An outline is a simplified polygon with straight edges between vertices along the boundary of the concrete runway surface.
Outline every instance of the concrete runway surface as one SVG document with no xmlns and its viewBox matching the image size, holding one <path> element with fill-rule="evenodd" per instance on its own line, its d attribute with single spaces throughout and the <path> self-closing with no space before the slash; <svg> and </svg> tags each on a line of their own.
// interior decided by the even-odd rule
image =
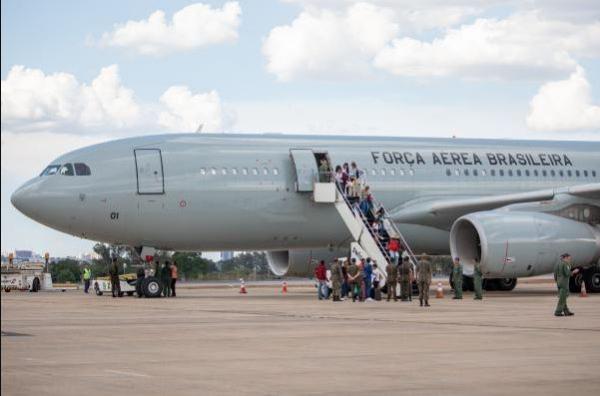
<svg viewBox="0 0 600 396">
<path fill-rule="evenodd" d="M 587 299 L 572 294 L 568 303 L 576 315 L 569 318 L 554 318 L 556 295 L 553 284 L 522 284 L 511 292 L 488 292 L 482 302 L 474 301 L 470 292 L 462 301 L 451 300 L 447 288 L 445 299 L 431 299 L 432 308 L 419 308 L 418 303 L 370 302 L 364 303 L 317 301 L 315 289 L 305 286 L 291 286 L 287 295 L 281 295 L 278 287 L 248 287 L 249 295 L 239 295 L 236 288 L 204 288 L 180 289 L 176 298 L 164 299 L 113 298 L 109 296 L 84 295 L 81 291 L 33 293 L 3 293 L 1 301 L 1 395 L 95 395 L 99 394 L 166 395 L 244 395 L 255 394 L 278 395 L 514 395 L 597 395 L 600 380 L 600 295 L 590 295 Z"/>
</svg>

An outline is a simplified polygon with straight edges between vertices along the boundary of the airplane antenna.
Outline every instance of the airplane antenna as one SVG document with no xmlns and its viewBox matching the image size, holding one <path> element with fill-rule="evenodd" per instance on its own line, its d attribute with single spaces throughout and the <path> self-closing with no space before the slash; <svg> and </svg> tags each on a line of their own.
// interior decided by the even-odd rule
<svg viewBox="0 0 600 396">
<path fill-rule="evenodd" d="M 203 123 L 200 123 L 198 127 L 195 132 L 197 133 L 201 133 L 204 125 Z"/>
</svg>

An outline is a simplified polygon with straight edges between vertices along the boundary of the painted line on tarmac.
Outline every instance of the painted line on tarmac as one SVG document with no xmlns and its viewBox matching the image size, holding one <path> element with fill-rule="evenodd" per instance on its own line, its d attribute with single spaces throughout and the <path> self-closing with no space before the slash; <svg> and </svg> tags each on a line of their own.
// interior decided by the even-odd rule
<svg viewBox="0 0 600 396">
<path fill-rule="evenodd" d="M 105 369 L 107 370 L 103 370 L 108 373 L 115 374 L 123 376 L 136 377 L 146 377 L 144 378 L 150 377 L 149 375 L 141 373 L 129 372 L 130 371 L 115 370 Z"/>
</svg>

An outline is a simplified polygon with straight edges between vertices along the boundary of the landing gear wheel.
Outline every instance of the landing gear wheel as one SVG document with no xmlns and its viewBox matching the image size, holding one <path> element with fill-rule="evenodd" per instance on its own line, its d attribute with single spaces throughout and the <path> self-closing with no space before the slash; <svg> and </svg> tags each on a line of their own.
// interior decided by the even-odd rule
<svg viewBox="0 0 600 396">
<path fill-rule="evenodd" d="M 580 293 L 583 281 L 583 274 L 580 272 L 569 278 L 569 291 L 572 293 Z"/>
<path fill-rule="evenodd" d="M 516 286 L 517 282 L 517 278 L 502 278 L 496 280 L 498 290 L 503 291 L 509 291 L 513 290 Z"/>
<path fill-rule="evenodd" d="M 126 296 L 133 296 L 134 294 L 134 292 L 133 291 L 129 291 L 125 293 L 128 295 Z"/>
<path fill-rule="evenodd" d="M 150 298 L 156 298 L 161 296 L 162 286 L 158 279 L 154 277 L 146 277 L 142 283 L 142 290 L 145 297 Z"/>
<path fill-rule="evenodd" d="M 474 287 L 473 278 L 468 276 L 463 275 L 463 291 L 473 291 L 474 289 Z"/>
<path fill-rule="evenodd" d="M 600 293 L 600 266 L 597 265 L 588 269 L 584 273 L 584 279 L 586 287 L 586 291 L 592 293 Z"/>
<path fill-rule="evenodd" d="M 32 292 L 37 292 L 39 291 L 41 287 L 40 286 L 40 281 L 37 277 L 33 279 L 32 286 L 30 290 Z"/>
<path fill-rule="evenodd" d="M 94 285 L 94 290 L 96 295 L 98 296 L 102 296 L 103 294 L 103 292 L 101 291 L 97 282 L 95 282 Z"/>
</svg>

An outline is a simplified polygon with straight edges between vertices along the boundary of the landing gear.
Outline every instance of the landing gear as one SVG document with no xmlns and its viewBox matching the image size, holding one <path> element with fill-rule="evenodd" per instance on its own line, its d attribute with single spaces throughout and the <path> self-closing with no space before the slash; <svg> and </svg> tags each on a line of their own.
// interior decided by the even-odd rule
<svg viewBox="0 0 600 396">
<path fill-rule="evenodd" d="M 158 279 L 152 276 L 151 277 L 147 277 L 143 279 L 142 286 L 142 292 L 145 297 L 150 298 L 156 298 L 161 296 L 162 290 L 162 286 Z"/>
<path fill-rule="evenodd" d="M 101 291 L 97 282 L 94 282 L 94 290 L 96 295 L 98 296 L 102 296 L 103 294 L 103 292 Z"/>
<path fill-rule="evenodd" d="M 584 277 L 582 272 L 580 270 L 580 272 L 574 275 L 570 276 L 569 281 L 569 291 L 572 293 L 580 293 L 581 291 L 582 284 L 584 280 Z M 587 284 L 586 286 L 586 291 L 587 289 Z"/>
<path fill-rule="evenodd" d="M 38 292 L 41 288 L 40 281 L 38 277 L 37 277 L 33 279 L 32 286 L 30 290 L 30 292 Z"/>
<path fill-rule="evenodd" d="M 600 264 L 592 267 L 585 270 L 583 274 L 583 278 L 585 282 L 586 291 L 593 293 L 600 293 Z"/>
<path fill-rule="evenodd" d="M 498 290 L 503 291 L 509 291 L 513 290 L 516 286 L 517 282 L 517 278 L 502 278 L 500 279 L 496 279 Z"/>
</svg>

